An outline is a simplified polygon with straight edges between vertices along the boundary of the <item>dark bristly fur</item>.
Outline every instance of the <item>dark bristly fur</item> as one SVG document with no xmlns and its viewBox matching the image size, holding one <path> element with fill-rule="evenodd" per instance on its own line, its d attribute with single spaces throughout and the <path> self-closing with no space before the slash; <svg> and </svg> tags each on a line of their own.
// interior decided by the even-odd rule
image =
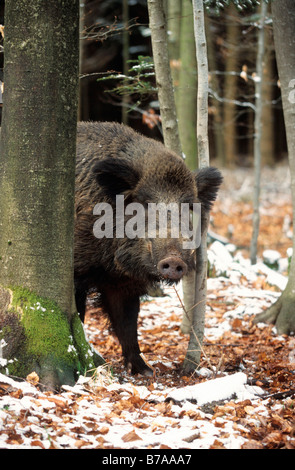
<svg viewBox="0 0 295 470">
<path fill-rule="evenodd" d="M 109 202 L 115 208 L 115 197 L 120 194 L 124 195 L 126 204 L 133 202 L 144 204 L 148 202 L 181 203 L 201 202 L 203 211 L 209 211 L 215 198 L 222 179 L 219 170 L 212 168 L 203 169 L 195 175 L 190 172 L 181 158 L 164 147 L 161 143 L 138 134 L 130 128 L 116 123 L 96 123 L 91 122 L 78 124 L 76 187 L 75 252 L 75 274 L 76 304 L 83 322 L 87 292 L 94 287 L 100 294 L 100 303 L 103 310 L 108 316 L 122 347 L 122 352 L 127 366 L 131 366 L 131 373 L 151 374 L 151 370 L 140 357 L 140 351 L 137 340 L 137 320 L 139 309 L 139 297 L 147 293 L 151 286 L 164 279 L 169 283 L 177 282 L 186 272 L 194 268 L 194 257 L 192 251 L 182 249 L 182 238 L 134 238 L 94 238 L 93 229 L 97 216 L 93 215 L 93 208 L 99 202 Z M 179 275 L 178 279 L 175 274 L 175 266 Z M 164 273 L 168 264 L 169 270 Z"/>
</svg>

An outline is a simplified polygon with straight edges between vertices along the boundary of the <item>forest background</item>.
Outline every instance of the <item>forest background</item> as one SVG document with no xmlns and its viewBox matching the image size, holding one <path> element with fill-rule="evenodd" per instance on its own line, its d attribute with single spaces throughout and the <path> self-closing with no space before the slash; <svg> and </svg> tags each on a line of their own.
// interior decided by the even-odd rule
<svg viewBox="0 0 295 470">
<path fill-rule="evenodd" d="M 157 120 L 159 112 L 153 77 L 147 75 L 151 70 L 148 58 L 152 57 L 147 2 L 143 0 L 129 2 L 128 8 L 122 8 L 127 1 L 93 1 L 86 1 L 81 20 L 81 76 L 81 93 L 80 120 L 122 120 L 149 136 L 162 139 Z M 255 91 L 258 25 L 260 16 L 259 5 L 256 9 L 244 7 L 240 12 L 231 1 L 228 7 L 217 12 L 213 9 L 205 9 L 206 33 L 210 77 L 209 128 L 210 158 L 221 166 L 241 165 L 245 167 L 253 165 L 253 146 L 255 111 Z M 191 133 L 190 140 L 194 139 L 195 132 L 197 76 L 191 1 L 167 1 L 167 15 L 170 62 L 173 76 L 179 114 L 184 111 L 192 117 L 186 123 Z M 265 28 L 265 51 L 263 61 L 263 87 L 261 99 L 263 103 L 261 151 L 263 164 L 272 165 L 285 159 L 287 155 L 285 134 L 280 91 L 274 48 L 272 26 L 269 5 Z M 97 79 L 103 76 L 115 76 L 115 72 L 121 77 L 102 81 Z M 122 80 L 122 74 L 130 79 Z M 125 99 L 122 108 L 122 95 Z"/>
</svg>

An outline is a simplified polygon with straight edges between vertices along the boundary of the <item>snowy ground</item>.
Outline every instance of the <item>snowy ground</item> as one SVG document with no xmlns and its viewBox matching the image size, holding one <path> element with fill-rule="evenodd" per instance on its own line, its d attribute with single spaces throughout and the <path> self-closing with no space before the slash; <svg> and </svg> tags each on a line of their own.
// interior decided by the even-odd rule
<svg viewBox="0 0 295 470">
<path fill-rule="evenodd" d="M 65 387 L 57 394 L 41 391 L 34 383 L 34 375 L 21 383 L 0 374 L 0 449 L 105 449 L 107 462 L 97 459 L 97 463 L 110 463 L 116 456 L 115 449 L 125 450 L 130 458 L 123 463 L 134 466 L 133 453 L 136 449 L 157 452 L 179 451 L 185 460 L 194 449 L 236 449 L 295 448 L 295 387 L 294 383 L 295 363 L 295 337 L 278 336 L 274 328 L 261 324 L 251 326 L 251 318 L 276 300 L 286 283 L 287 258 L 286 249 L 291 243 L 290 179 L 287 167 L 281 166 L 274 171 L 267 169 L 262 172 L 261 241 L 268 247 L 278 245 L 280 256 L 273 252 L 266 253 L 267 262 L 279 263 L 277 271 L 270 269 L 261 257 L 257 265 L 251 266 L 242 249 L 215 241 L 210 247 L 208 257 L 217 277 L 208 279 L 208 296 L 203 358 L 200 369 L 190 378 L 180 377 L 177 368 L 184 357 L 188 337 L 178 332 L 183 310 L 173 288 L 167 289 L 167 296 L 148 300 L 142 304 L 139 326 L 139 337 L 141 348 L 155 371 L 154 378 L 130 377 L 120 363 L 119 346 L 114 343 L 107 329 L 99 331 L 98 320 L 91 316 L 86 325 L 89 341 L 108 358 L 116 373 L 113 378 L 105 368 L 90 381 L 82 377 L 74 387 Z M 225 172 L 225 183 L 220 195 L 221 200 L 213 215 L 217 234 L 231 233 L 231 242 L 248 247 L 251 230 L 251 206 L 246 213 L 238 202 L 251 200 L 253 189 L 253 171 L 244 169 L 238 172 Z"/>
<path fill-rule="evenodd" d="M 45 449 L 183 449 L 187 450 L 217 448 L 235 449 L 251 447 L 254 441 L 249 440 L 249 429 L 259 425 L 281 410 L 285 405 L 284 400 L 277 402 L 265 397 L 266 393 L 261 387 L 248 385 L 247 371 L 241 365 L 240 370 L 230 374 L 203 367 L 195 377 L 195 384 L 176 388 L 171 379 L 171 386 L 164 386 L 157 382 L 157 375 L 148 383 L 143 384 L 138 378 L 131 378 L 126 374 L 119 380 L 104 372 L 91 381 L 82 377 L 74 387 L 65 386 L 60 394 L 42 393 L 33 383 L 19 382 L 0 374 L 0 444 L 0 448 L 11 449 L 40 448 Z M 221 338 L 226 332 L 230 332 L 233 319 L 243 320 L 245 316 L 255 313 L 274 302 L 279 295 L 279 291 L 254 289 L 241 286 L 241 275 L 252 281 L 260 276 L 267 277 L 269 284 L 275 283 L 283 287 L 287 277 L 275 272 L 260 263 L 253 267 L 239 254 L 235 257 L 230 253 L 232 246 L 226 247 L 215 242 L 208 253 L 218 272 L 221 258 L 222 276 L 208 280 L 208 310 L 205 335 L 206 340 Z M 152 329 L 156 312 L 161 318 L 162 323 L 173 314 L 181 318 L 179 300 L 174 290 L 170 287 L 169 296 L 156 299 L 144 304 L 141 314 L 143 318 L 140 334 L 144 337 L 144 329 Z M 236 302 L 237 307 L 229 310 L 217 321 L 210 306 L 210 301 L 217 289 L 221 298 Z M 164 357 L 161 361 L 169 376 L 170 360 Z M 291 447 L 295 445 L 294 435 L 291 431 L 287 437 Z M 277 342 L 285 342 L 286 338 L 278 337 Z M 95 333 L 89 329 L 89 341 Z M 294 358 L 290 352 L 290 360 L 295 365 Z M 256 328 L 265 328 L 264 324 Z"/>
</svg>

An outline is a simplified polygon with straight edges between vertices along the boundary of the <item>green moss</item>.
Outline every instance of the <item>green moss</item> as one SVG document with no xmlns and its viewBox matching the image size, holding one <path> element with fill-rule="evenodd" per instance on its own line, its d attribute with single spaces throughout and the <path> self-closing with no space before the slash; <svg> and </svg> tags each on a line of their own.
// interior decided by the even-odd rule
<svg viewBox="0 0 295 470">
<path fill-rule="evenodd" d="M 13 351 L 13 358 L 10 354 L 2 368 L 7 373 L 23 377 L 34 370 L 41 379 L 45 377 L 49 382 L 73 384 L 79 375 L 103 363 L 103 359 L 92 350 L 85 337 L 84 330 L 78 314 L 73 315 L 71 325 L 67 316 L 58 306 L 55 302 L 41 297 L 23 288 L 15 287 L 10 289 L 11 300 L 4 317 L 14 317 L 14 324 L 17 318 L 18 329 L 23 333 L 22 341 L 18 341 L 18 346 Z M 0 336 L 11 343 L 15 342 L 9 334 L 9 325 L 6 325 Z M 54 381 L 51 376 L 55 376 Z"/>
<path fill-rule="evenodd" d="M 80 372 L 84 374 L 88 371 L 105 363 L 104 359 L 95 351 L 92 348 L 86 339 L 83 326 L 78 314 L 77 313 L 73 315 L 72 325 L 72 329 L 74 338 L 77 345 L 77 349 L 80 357 L 84 359 L 81 364 L 81 368 Z"/>
<path fill-rule="evenodd" d="M 77 358 L 77 352 L 74 346 L 73 339 L 67 317 L 54 302 L 40 297 L 33 293 L 23 288 L 13 288 L 12 307 L 22 311 L 20 322 L 23 326 L 26 334 L 26 347 L 28 355 L 38 356 L 41 354 L 62 356 L 71 362 Z"/>
</svg>

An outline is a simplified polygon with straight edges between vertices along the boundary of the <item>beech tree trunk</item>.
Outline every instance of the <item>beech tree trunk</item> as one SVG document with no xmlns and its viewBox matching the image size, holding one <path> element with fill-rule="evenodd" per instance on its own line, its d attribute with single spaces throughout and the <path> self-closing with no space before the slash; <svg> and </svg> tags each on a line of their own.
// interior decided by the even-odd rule
<svg viewBox="0 0 295 470">
<path fill-rule="evenodd" d="M 194 32 L 196 48 L 198 79 L 197 106 L 197 135 L 198 157 L 198 166 L 200 169 L 209 166 L 208 112 L 208 93 L 209 89 L 208 76 L 208 63 L 203 0 L 193 0 Z M 204 332 L 207 290 L 207 234 L 209 222 L 209 213 L 203 221 L 201 232 L 201 243 L 196 252 L 195 301 L 195 305 L 192 311 L 191 320 L 191 330 L 189 343 L 183 367 L 186 372 L 193 372 L 199 364 L 201 355 Z"/>
<path fill-rule="evenodd" d="M 153 55 L 156 77 L 156 83 L 158 90 L 158 95 L 160 106 L 163 134 L 165 146 L 170 150 L 180 155 L 182 154 L 177 121 L 175 101 L 173 88 L 172 77 L 170 71 L 167 37 L 167 26 L 164 5 L 164 0 L 148 0 L 148 5 L 149 21 L 151 33 Z"/>
<path fill-rule="evenodd" d="M 152 35 L 152 45 L 158 91 L 161 113 L 165 145 L 171 150 L 181 155 L 181 146 L 179 137 L 173 89 L 169 63 L 167 39 L 166 23 L 163 0 L 148 0 L 148 4 L 150 24 Z M 206 289 L 207 262 L 206 239 L 206 227 L 202 227 L 202 245 L 197 251 L 197 262 L 199 265 L 197 276 L 198 280 L 194 283 L 194 275 L 191 287 L 193 296 L 192 303 L 198 308 L 190 308 L 189 316 L 184 315 L 185 319 L 189 318 L 188 329 L 190 336 L 189 344 L 183 366 L 184 371 L 189 373 L 196 369 L 200 361 L 201 351 L 200 345 L 202 344 L 204 332 Z M 201 157 L 199 155 L 199 165 L 203 166 L 207 166 L 209 153 L 206 154 L 209 148 L 208 143 L 204 137 L 202 132 L 207 132 L 206 123 L 203 119 L 199 124 L 197 131 L 198 141 L 202 149 Z M 206 106 L 206 99 L 203 94 L 204 90 L 201 85 L 198 97 L 198 105 L 202 106 L 201 114 Z M 206 78 L 208 81 L 208 67 L 204 67 L 204 58 L 200 55 L 200 67 L 203 67 Z M 206 43 L 204 29 L 202 39 L 204 42 L 204 50 L 206 50 Z M 208 94 L 208 84 L 204 84 Z M 191 276 L 188 282 L 192 280 Z M 202 0 L 201 7 L 203 8 Z"/>
<path fill-rule="evenodd" d="M 79 0 L 58 0 L 54 2 L 45 2 L 41 0 L 5 0 L 4 80 L 5 90 L 3 97 L 3 115 L 0 145 L 0 371 L 25 378 L 32 371 L 36 371 L 44 387 L 55 388 L 62 384 L 74 384 L 78 373 L 94 367 L 94 356 L 86 340 L 82 326 L 75 307 L 73 277 L 74 190 L 75 174 L 75 148 L 77 117 L 79 53 L 78 41 L 79 31 Z"/>
<path fill-rule="evenodd" d="M 260 23 L 258 27 L 258 46 L 256 62 L 255 102 L 256 111 L 255 109 L 254 134 L 254 183 L 253 206 L 253 230 L 250 249 L 250 255 L 251 263 L 254 264 L 257 262 L 257 249 L 260 220 L 260 191 L 261 169 L 261 142 L 263 129 L 262 128 L 262 115 L 263 105 L 262 98 L 264 67 L 265 41 L 265 22 L 267 10 L 267 4 L 263 1 L 261 5 L 260 14 Z"/>
<path fill-rule="evenodd" d="M 224 127 L 225 162 L 222 163 L 228 167 L 234 166 L 237 155 L 237 143 L 236 138 L 237 134 L 236 125 L 237 112 L 235 103 L 234 102 L 237 98 L 237 78 L 236 74 L 237 70 L 239 37 L 239 26 L 237 16 L 236 6 L 231 2 L 228 9 L 229 13 L 227 17 L 227 27 L 226 31 L 227 35 L 226 40 L 228 44 L 228 55 L 226 59 L 225 95 L 226 101 L 223 105 L 224 111 L 223 115 Z"/>
<path fill-rule="evenodd" d="M 273 0 L 272 5 L 273 23 L 276 57 L 280 82 L 286 131 L 289 163 L 290 167 L 293 214 L 293 220 L 295 220 L 295 112 L 295 37 L 295 4 L 293 0 Z M 270 323 L 274 323 L 279 334 L 288 334 L 295 331 L 295 230 L 293 233 L 293 253 L 287 286 L 280 297 L 274 305 L 256 317 L 256 322 L 260 321 Z"/>
<path fill-rule="evenodd" d="M 182 0 L 181 19 L 180 44 L 180 59 L 179 86 L 176 104 L 180 138 L 182 150 L 185 157 L 185 162 L 191 171 L 195 171 L 198 167 L 197 142 L 196 132 L 197 112 L 197 68 L 195 44 L 194 32 L 193 9 L 191 0 Z M 180 328 L 183 333 L 190 334 L 193 314 L 195 307 L 195 294 L 196 272 L 192 271 L 183 278 L 183 299 L 185 310 Z"/>
</svg>

